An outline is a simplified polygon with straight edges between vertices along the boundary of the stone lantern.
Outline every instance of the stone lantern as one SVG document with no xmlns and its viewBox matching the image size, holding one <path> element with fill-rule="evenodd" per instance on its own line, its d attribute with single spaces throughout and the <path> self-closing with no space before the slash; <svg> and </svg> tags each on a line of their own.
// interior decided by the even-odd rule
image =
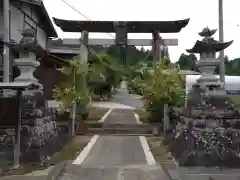
<svg viewBox="0 0 240 180">
<path fill-rule="evenodd" d="M 17 65 L 20 71 L 20 76 L 19 76 L 13 80 L 16 82 L 29 82 L 38 83 L 38 79 L 34 78 L 33 74 L 36 69 L 40 64 L 36 59 L 36 52 L 37 46 L 35 38 L 35 34 L 34 30 L 30 29 L 27 29 L 22 32 L 22 36 L 23 36 L 19 44 L 15 45 L 14 49 L 20 53 L 20 57 L 19 59 L 15 59 L 14 63 Z"/>
<path fill-rule="evenodd" d="M 28 83 L 33 84 L 32 88 L 22 91 L 21 100 L 20 99 L 22 109 L 21 116 L 21 158 L 27 161 L 34 160 L 39 160 L 43 161 L 47 158 L 49 153 L 48 150 L 52 149 L 53 142 L 56 141 L 57 136 L 57 132 L 55 118 L 55 113 L 51 111 L 46 105 L 46 100 L 43 95 L 42 86 L 38 81 L 33 75 L 33 74 L 36 69 L 40 64 L 36 59 L 36 56 L 46 54 L 42 48 L 36 41 L 35 35 L 35 31 L 31 29 L 27 29 L 22 32 L 22 37 L 21 41 L 17 44 L 9 43 L 5 43 L 9 48 L 14 50 L 20 54 L 20 58 L 15 60 L 15 65 L 17 65 L 20 71 L 20 75 L 14 79 L 14 83 L 21 84 Z"/>
<path fill-rule="evenodd" d="M 216 52 L 218 52 L 223 50 L 231 45 L 233 41 L 232 41 L 221 43 L 215 40 L 211 36 L 217 31 L 216 29 L 212 30 L 211 31 L 208 27 L 201 30 L 203 31 L 198 34 L 204 39 L 201 41 L 197 41 L 192 49 L 188 49 L 187 52 L 190 53 L 199 53 L 200 55 L 200 59 L 196 64 L 202 74 L 200 78 L 197 80 L 197 84 L 195 84 L 195 87 L 199 87 L 200 89 L 204 90 L 206 94 L 211 95 L 222 95 L 226 93 L 223 87 L 223 83 L 219 81 L 219 77 L 218 79 L 214 74 L 214 71 L 216 68 L 220 63 L 220 59 L 216 58 Z"/>
</svg>

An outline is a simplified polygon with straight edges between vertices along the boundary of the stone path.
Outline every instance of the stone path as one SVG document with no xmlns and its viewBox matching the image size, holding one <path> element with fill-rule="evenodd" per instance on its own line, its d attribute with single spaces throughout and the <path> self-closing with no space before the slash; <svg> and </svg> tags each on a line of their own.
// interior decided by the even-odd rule
<svg viewBox="0 0 240 180">
<path fill-rule="evenodd" d="M 70 165 L 65 170 L 62 175 L 60 179 L 63 180 L 166 180 L 169 178 L 160 170 L 162 169 L 158 166 L 152 165 L 153 166 L 142 165 L 136 166 L 107 166 L 109 167 L 102 166 L 104 167 L 98 166 L 79 166 L 81 167 Z"/>
<path fill-rule="evenodd" d="M 169 179 L 162 170 L 161 166 L 157 165 L 148 165 L 146 154 L 144 150 L 145 147 L 142 144 L 138 136 L 100 136 L 95 143 L 89 153 L 83 161 L 79 164 L 72 164 L 67 166 L 64 170 L 60 179 L 61 180 L 81 179 L 82 180 L 160 180 L 167 180 Z M 114 109 L 104 121 L 106 123 L 112 123 L 137 124 L 133 111 L 128 109 Z"/>
<path fill-rule="evenodd" d="M 100 136 L 96 143 L 82 164 L 85 165 L 95 165 L 106 166 L 127 165 L 133 165 L 146 164 L 145 155 L 139 137 L 129 136 Z M 105 123 L 113 123 L 136 124 L 136 120 L 132 111 L 130 110 L 124 110 L 114 109 L 110 115 L 106 118 Z"/>
<path fill-rule="evenodd" d="M 117 89 L 118 93 L 117 94 L 113 96 L 112 101 L 115 102 L 125 105 L 130 106 L 134 108 L 143 108 L 144 106 L 144 104 L 141 98 L 142 98 L 141 96 L 137 95 L 130 95 L 127 91 L 126 89 Z"/>
<path fill-rule="evenodd" d="M 131 136 L 99 136 L 86 157 L 76 163 L 66 166 L 62 173 L 60 180 L 69 180 L 73 179 L 90 180 L 160 180 L 168 180 L 169 178 L 163 171 L 161 166 L 154 163 L 148 163 L 156 161 L 150 161 L 148 160 L 150 152 L 147 147 L 147 143 L 144 144 L 142 140 L 145 137 Z M 113 108 L 111 113 L 107 117 L 103 123 L 124 124 L 136 124 L 137 122 L 132 109 L 138 108 L 142 108 L 143 104 L 139 96 L 132 96 L 128 94 L 126 88 L 121 88 L 114 96 L 111 102 L 99 103 L 92 104 L 96 106 Z"/>
</svg>

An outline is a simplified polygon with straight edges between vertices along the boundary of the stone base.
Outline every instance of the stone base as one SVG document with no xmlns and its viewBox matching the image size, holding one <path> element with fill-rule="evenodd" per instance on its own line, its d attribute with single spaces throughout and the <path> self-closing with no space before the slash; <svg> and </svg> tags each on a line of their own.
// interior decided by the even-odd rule
<svg viewBox="0 0 240 180">
<path fill-rule="evenodd" d="M 165 141 L 166 143 L 169 147 L 171 153 L 175 158 L 180 166 L 205 167 L 221 167 L 236 168 L 240 168 L 240 157 L 235 154 L 237 153 L 229 152 L 224 154 L 224 156 L 217 156 L 217 151 L 215 150 L 211 151 L 207 151 L 206 148 L 202 148 L 196 149 L 195 148 L 189 149 L 189 147 L 193 147 L 195 146 L 194 141 L 188 140 L 183 137 L 181 133 L 177 138 L 173 133 L 171 138 L 170 135 L 167 136 Z"/>
</svg>

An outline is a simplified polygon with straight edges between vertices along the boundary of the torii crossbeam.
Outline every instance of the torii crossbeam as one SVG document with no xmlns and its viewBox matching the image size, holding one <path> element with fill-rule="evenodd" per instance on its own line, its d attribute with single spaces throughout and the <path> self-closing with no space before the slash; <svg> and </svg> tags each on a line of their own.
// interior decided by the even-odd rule
<svg viewBox="0 0 240 180">
<path fill-rule="evenodd" d="M 161 56 L 161 52 L 160 48 L 163 44 L 167 46 L 174 46 L 178 45 L 178 39 L 162 39 L 158 33 L 177 33 L 189 23 L 189 19 L 180 20 L 174 21 L 83 21 L 65 20 L 61 19 L 53 18 L 55 24 L 59 27 L 65 32 L 81 32 L 81 40 L 73 39 L 63 39 L 63 45 L 70 45 L 81 46 L 80 53 L 82 60 L 87 61 L 87 45 L 119 45 L 122 49 L 127 47 L 128 45 L 143 46 L 152 46 L 153 52 L 154 60 L 159 60 Z M 116 33 L 116 39 L 88 39 L 88 32 L 111 33 Z M 153 39 L 128 39 L 128 33 L 152 33 Z M 54 52 L 54 49 L 51 50 Z"/>
</svg>

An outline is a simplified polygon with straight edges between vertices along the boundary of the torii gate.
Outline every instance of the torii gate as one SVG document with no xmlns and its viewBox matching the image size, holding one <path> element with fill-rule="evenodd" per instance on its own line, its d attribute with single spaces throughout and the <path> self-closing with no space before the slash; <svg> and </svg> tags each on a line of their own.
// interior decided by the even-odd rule
<svg viewBox="0 0 240 180">
<path fill-rule="evenodd" d="M 63 39 L 63 45 L 80 46 L 80 52 L 81 60 L 87 62 L 88 56 L 88 52 L 87 45 L 118 45 L 123 50 L 121 54 L 123 54 L 122 60 L 124 61 L 126 57 L 125 49 L 128 45 L 141 46 L 152 46 L 153 56 L 153 61 L 159 60 L 161 56 L 161 45 L 172 46 L 178 46 L 178 39 L 162 39 L 159 33 L 178 33 L 189 23 L 189 19 L 180 20 L 174 21 L 116 21 L 83 21 L 65 20 L 61 19 L 53 18 L 55 24 L 59 27 L 65 32 L 81 32 L 81 39 Z M 88 36 L 89 32 L 108 33 L 116 33 L 116 39 L 89 39 Z M 152 33 L 152 39 L 128 39 L 128 33 Z"/>
</svg>

